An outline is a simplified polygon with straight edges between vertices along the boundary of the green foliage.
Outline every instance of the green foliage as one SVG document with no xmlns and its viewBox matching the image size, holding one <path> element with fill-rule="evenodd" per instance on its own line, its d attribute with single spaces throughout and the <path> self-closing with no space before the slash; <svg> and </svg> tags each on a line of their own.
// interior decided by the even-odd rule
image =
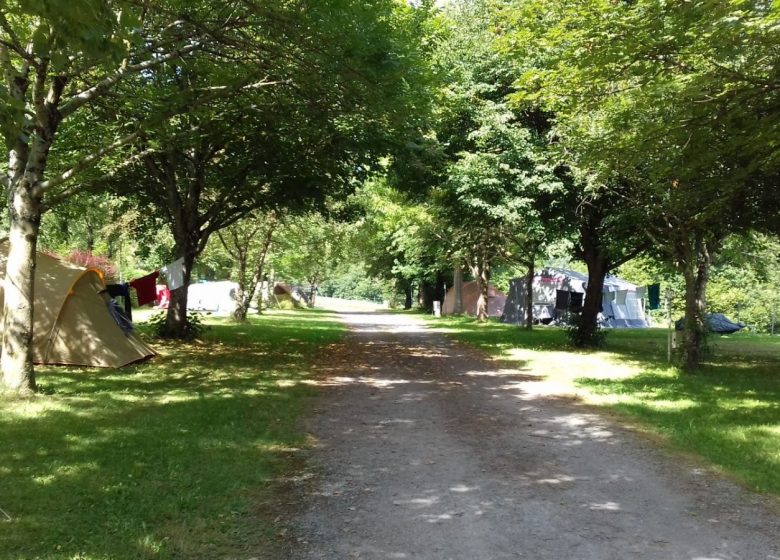
<svg viewBox="0 0 780 560">
<path fill-rule="evenodd" d="M 331 219 L 321 214 L 310 213 L 289 219 L 280 229 L 277 238 L 275 266 L 278 277 L 292 283 L 297 283 L 309 286 L 316 286 L 342 264 L 348 248 L 352 233 L 350 224 Z"/>
<path fill-rule="evenodd" d="M 773 312 L 776 320 L 780 325 L 780 293 L 777 288 L 780 282 L 779 242 L 774 238 L 762 235 L 746 236 L 733 236 L 728 238 L 712 266 L 707 291 L 708 310 L 712 312 L 723 313 L 732 320 L 745 323 L 751 332 L 770 332 Z M 653 257 L 644 257 L 620 267 L 615 273 L 633 283 L 642 286 L 660 282 L 662 297 L 667 287 L 673 289 L 672 316 L 675 321 L 684 314 L 684 283 L 671 267 Z M 657 325 L 666 325 L 666 315 L 663 309 L 651 313 Z"/>
<path fill-rule="evenodd" d="M 607 337 L 611 331 L 604 329 L 596 322 L 595 328 L 590 324 L 585 324 L 581 313 L 569 313 L 564 322 L 565 328 L 566 336 L 570 344 L 576 348 L 603 348 L 606 343 Z"/>
<path fill-rule="evenodd" d="M 433 207 L 426 201 L 419 201 L 395 188 L 386 179 L 378 178 L 366 183 L 359 189 L 353 199 L 355 203 L 363 212 L 363 216 L 356 225 L 356 229 L 352 241 L 357 257 L 366 263 L 367 272 L 370 276 L 394 283 L 398 289 L 418 279 L 432 280 L 440 269 L 448 267 L 447 256 L 438 232 Z"/>
<path fill-rule="evenodd" d="M 147 322 L 149 333 L 153 337 L 161 339 L 174 338 L 189 341 L 201 339 L 210 327 L 204 322 L 204 318 L 202 314 L 198 312 L 188 312 L 183 331 L 183 336 L 179 333 L 170 333 L 166 323 L 166 312 L 160 312 L 150 317 Z"/>
<path fill-rule="evenodd" d="M 225 320 L 208 319 L 210 327 L 202 342 L 187 345 L 158 343 L 160 354 L 152 360 L 120 370 L 41 367 L 39 379 L 47 394 L 24 400 L 0 398 L 0 449 L 2 510 L 12 518 L 0 523 L 0 556 L 9 559 L 71 560 L 77 558 L 128 560 L 149 559 L 161 560 L 217 558 L 284 557 L 269 549 L 277 536 L 276 513 L 257 509 L 273 481 L 297 468 L 291 461 L 291 451 L 306 445 L 299 421 L 313 392 L 307 381 L 311 364 L 323 346 L 338 341 L 345 330 L 332 315 L 307 311 L 252 316 L 247 324 L 236 326 Z"/>
<path fill-rule="evenodd" d="M 355 300 L 368 300 L 376 302 L 391 300 L 395 291 L 392 285 L 386 281 L 377 280 L 368 276 L 364 267 L 358 264 L 352 264 L 351 266 L 332 272 L 320 286 L 320 294 L 327 297 L 331 297 Z"/>
</svg>

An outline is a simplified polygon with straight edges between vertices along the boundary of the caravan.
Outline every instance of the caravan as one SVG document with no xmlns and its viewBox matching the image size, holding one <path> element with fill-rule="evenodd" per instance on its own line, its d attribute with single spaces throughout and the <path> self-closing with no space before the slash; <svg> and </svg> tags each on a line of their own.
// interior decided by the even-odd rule
<svg viewBox="0 0 780 560">
<path fill-rule="evenodd" d="M 587 275 L 566 269 L 547 268 L 536 274 L 533 281 L 532 294 L 534 321 L 546 324 L 560 320 L 567 313 L 581 310 L 588 280 Z M 605 277 L 600 318 L 602 326 L 614 328 L 648 328 L 649 324 L 644 312 L 645 288 L 637 286 L 614 276 L 609 275 Z M 515 278 L 510 283 L 510 289 L 501 319 L 505 323 L 524 324 L 526 300 L 526 278 Z"/>
</svg>

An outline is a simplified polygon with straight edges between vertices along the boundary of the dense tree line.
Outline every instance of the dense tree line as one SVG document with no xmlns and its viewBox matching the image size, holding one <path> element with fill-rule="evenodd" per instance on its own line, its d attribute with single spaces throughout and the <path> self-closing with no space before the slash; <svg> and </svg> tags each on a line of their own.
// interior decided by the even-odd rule
<svg viewBox="0 0 780 560">
<path fill-rule="evenodd" d="M 0 4 L 0 63 L 3 73 L 0 122 L 7 150 L 7 163 L 0 176 L 9 198 L 9 251 L 4 292 L 2 367 L 5 386 L 23 392 L 35 389 L 31 350 L 35 259 L 42 218 L 47 211 L 77 199 L 87 208 L 106 191 L 126 199 L 152 232 L 161 225 L 168 227 L 174 244 L 172 256 L 184 259 L 185 280 L 211 235 L 251 212 L 314 208 L 330 194 L 344 193 L 390 149 L 425 106 L 424 91 L 426 68 L 420 42 L 427 9 L 389 0 L 305 2 L 189 1 L 79 0 L 67 3 L 12 0 Z M 166 326 L 172 336 L 182 335 L 186 322 L 186 287 L 175 291 Z"/>
<path fill-rule="evenodd" d="M 488 282 L 496 269 L 520 270 L 529 280 L 554 249 L 582 262 L 590 278 L 576 340 L 585 346 L 596 342 L 604 276 L 642 255 L 681 280 L 685 295 L 684 365 L 693 371 L 701 363 L 708 284 L 713 271 L 723 279 L 736 240 L 763 235 L 770 245 L 778 234 L 780 138 L 780 7 L 764 0 L 696 0 L 683 3 L 539 0 L 455 0 L 438 7 L 436 2 L 329 0 L 317 2 L 78 0 L 65 4 L 38 0 L 0 2 L 0 125 L 7 153 L 0 177 L 7 196 L 9 249 L 4 290 L 2 368 L 5 386 L 23 392 L 35 389 L 31 351 L 35 257 L 40 238 L 51 247 L 96 251 L 117 263 L 119 272 L 181 258 L 188 283 L 200 260 L 220 262 L 240 280 L 241 320 L 257 285 L 273 265 L 308 285 L 312 295 L 335 269 L 362 270 L 404 293 L 407 307 L 418 293 L 426 306 L 466 270 L 480 286 L 480 319 L 486 316 Z M 175 291 L 165 324 L 168 336 L 182 337 L 187 325 L 187 288 Z M 533 320 L 529 297 L 527 328 Z"/>
<path fill-rule="evenodd" d="M 707 289 L 713 264 L 723 263 L 734 238 L 758 232 L 778 235 L 778 144 L 780 109 L 780 76 L 777 72 L 780 11 L 774 2 L 725 0 L 676 3 L 591 1 L 577 3 L 542 0 L 450 2 L 442 11 L 434 58 L 440 76 L 436 109 L 412 154 L 398 154 L 398 161 L 416 177 L 395 176 L 399 186 L 418 194 L 424 179 L 432 231 L 438 231 L 434 252 L 449 259 L 452 266 L 467 266 L 484 290 L 492 267 L 509 263 L 527 268 L 529 280 L 536 262 L 544 261 L 545 248 L 562 241 L 571 244 L 570 256 L 585 264 L 590 279 L 576 339 L 582 345 L 596 344 L 604 276 L 643 254 L 681 277 L 685 299 L 684 367 L 694 371 L 703 359 Z M 409 261 L 422 265 L 442 261 L 422 255 L 414 244 L 392 266 Z M 429 268 L 417 277 L 436 275 Z M 399 222 L 397 232 L 410 229 Z M 484 316 L 484 295 L 479 315 Z"/>
</svg>

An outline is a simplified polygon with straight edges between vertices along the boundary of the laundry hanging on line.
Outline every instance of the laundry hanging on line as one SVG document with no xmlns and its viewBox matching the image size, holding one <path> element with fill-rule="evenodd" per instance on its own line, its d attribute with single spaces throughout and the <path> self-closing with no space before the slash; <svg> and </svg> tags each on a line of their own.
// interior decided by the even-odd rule
<svg viewBox="0 0 780 560">
<path fill-rule="evenodd" d="M 139 306 L 143 306 L 156 301 L 156 280 L 159 276 L 159 271 L 154 272 L 134 280 L 128 284 L 136 290 L 136 292 Z"/>
<path fill-rule="evenodd" d="M 660 308 L 660 284 L 658 283 L 647 286 L 648 294 L 648 306 L 650 310 L 656 310 Z"/>
<path fill-rule="evenodd" d="M 129 289 L 130 287 L 128 283 L 123 283 L 121 284 L 108 284 L 106 288 L 108 295 L 112 298 L 122 297 L 124 305 L 123 307 L 128 319 L 132 321 L 132 311 L 131 298 Z"/>
<path fill-rule="evenodd" d="M 167 265 L 160 270 L 167 277 L 169 290 L 174 290 L 184 286 L 184 258 L 180 258 L 175 261 Z"/>
</svg>

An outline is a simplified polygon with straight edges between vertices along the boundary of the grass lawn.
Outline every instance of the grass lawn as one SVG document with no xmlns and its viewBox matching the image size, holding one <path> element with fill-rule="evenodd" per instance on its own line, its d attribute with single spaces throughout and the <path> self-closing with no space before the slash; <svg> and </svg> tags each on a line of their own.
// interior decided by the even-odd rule
<svg viewBox="0 0 780 560">
<path fill-rule="evenodd" d="M 344 328 L 329 313 L 306 310 L 271 312 L 240 327 L 220 319 L 207 319 L 211 327 L 202 342 L 185 345 L 154 344 L 161 355 L 148 362 L 118 370 L 40 367 L 37 374 L 43 393 L 25 401 L 0 396 L 0 558 L 9 560 L 56 559 L 162 559 L 249 558 L 273 530 L 256 510 L 256 502 L 268 480 L 289 467 L 290 451 L 303 444 L 304 435 L 296 431 L 296 421 L 312 391 L 304 382 L 309 365 L 322 345 L 339 340 Z"/>
<path fill-rule="evenodd" d="M 711 336 L 713 357 L 700 374 L 685 374 L 666 364 L 666 331 L 661 329 L 633 330 L 616 330 L 609 333 L 605 350 L 596 352 L 567 350 L 564 331 L 553 328 L 539 328 L 530 333 L 519 327 L 492 322 L 480 324 L 469 318 L 430 319 L 432 325 L 462 341 L 478 347 L 493 355 L 520 365 L 525 373 L 541 376 L 547 391 L 576 395 L 586 403 L 610 409 L 636 420 L 650 430 L 661 434 L 675 447 L 700 454 L 757 490 L 780 495 L 780 337 L 749 335 Z"/>
</svg>

